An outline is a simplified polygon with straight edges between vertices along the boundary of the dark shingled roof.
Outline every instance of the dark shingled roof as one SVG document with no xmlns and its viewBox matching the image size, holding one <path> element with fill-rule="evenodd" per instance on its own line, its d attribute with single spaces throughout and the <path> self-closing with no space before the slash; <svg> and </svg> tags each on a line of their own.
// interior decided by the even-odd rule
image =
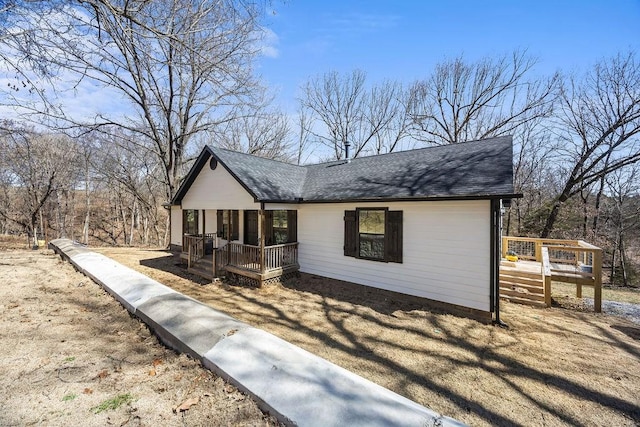
<svg viewBox="0 0 640 427">
<path fill-rule="evenodd" d="M 219 162 L 224 165 L 257 200 L 262 201 L 269 200 L 292 201 L 300 197 L 307 172 L 306 168 L 291 164 L 215 147 L 211 147 L 210 149 Z"/>
<path fill-rule="evenodd" d="M 384 200 L 493 198 L 507 198 L 514 197 L 512 137 L 506 136 L 470 142 L 405 151 L 354 159 L 350 162 L 338 161 L 306 166 L 298 166 L 213 147 L 206 146 L 171 203 L 178 204 L 209 157 L 213 155 L 257 201 L 270 202 L 312 202 Z"/>
</svg>

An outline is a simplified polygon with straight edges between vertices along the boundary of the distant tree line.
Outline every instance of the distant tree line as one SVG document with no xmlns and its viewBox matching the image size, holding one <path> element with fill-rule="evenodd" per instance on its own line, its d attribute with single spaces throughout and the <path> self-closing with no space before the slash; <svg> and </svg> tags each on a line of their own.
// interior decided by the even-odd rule
<svg viewBox="0 0 640 427">
<path fill-rule="evenodd" d="M 136 245 L 166 245 L 168 236 L 168 215 L 162 205 L 172 198 L 197 152 L 205 143 L 295 163 L 345 158 L 345 142 L 351 143 L 353 157 L 513 134 L 515 144 L 514 163 L 516 190 L 523 194 L 504 214 L 506 234 L 584 239 L 604 248 L 612 282 L 638 285 L 640 269 L 640 63 L 636 52 L 620 52 L 570 76 L 557 72 L 545 77 L 536 72 L 537 61 L 523 50 L 470 62 L 461 56 L 442 61 L 410 85 L 395 81 L 370 82 L 362 69 L 344 73 L 329 71 L 310 77 L 300 88 L 297 113 L 288 115 L 273 104 L 269 91 L 254 73 L 254 63 L 262 48 L 264 4 L 240 1 L 116 0 L 30 1 L 0 2 L 0 69 L 13 80 L 3 91 L 0 106 L 15 108 L 16 115 L 0 119 L 0 233 L 24 233 L 32 238 L 65 236 L 89 243 Z M 90 116 L 76 114 L 60 102 L 70 91 L 87 83 L 110 90 L 122 99 L 124 113 L 106 111 Z"/>
</svg>

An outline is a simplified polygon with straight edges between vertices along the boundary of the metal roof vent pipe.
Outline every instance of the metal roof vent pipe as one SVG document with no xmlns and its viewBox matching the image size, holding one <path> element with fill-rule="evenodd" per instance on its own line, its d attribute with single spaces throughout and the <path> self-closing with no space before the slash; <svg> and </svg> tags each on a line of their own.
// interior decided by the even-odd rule
<svg viewBox="0 0 640 427">
<path fill-rule="evenodd" d="M 349 141 L 345 141 L 344 143 L 345 149 L 345 153 L 346 163 L 351 163 L 351 159 L 349 155 L 349 149 L 350 145 L 351 145 Z"/>
</svg>

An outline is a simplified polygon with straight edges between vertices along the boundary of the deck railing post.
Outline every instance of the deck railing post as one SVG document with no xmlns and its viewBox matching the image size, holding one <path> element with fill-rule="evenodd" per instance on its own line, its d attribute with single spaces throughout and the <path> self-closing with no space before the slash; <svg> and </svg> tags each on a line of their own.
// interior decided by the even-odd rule
<svg viewBox="0 0 640 427">
<path fill-rule="evenodd" d="M 598 313 L 602 312 L 602 249 L 598 249 L 593 251 L 593 260 L 592 271 L 594 278 L 594 311 Z"/>
<path fill-rule="evenodd" d="M 502 239 L 501 256 L 503 259 L 506 258 L 507 250 L 508 252 L 508 245 L 509 239 L 505 236 L 503 236 Z"/>
<path fill-rule="evenodd" d="M 542 247 L 542 242 L 540 241 L 536 241 L 535 244 L 535 254 L 534 254 L 536 262 L 542 262 L 542 251 L 541 253 Z"/>
<path fill-rule="evenodd" d="M 544 288 L 544 297 L 546 307 L 551 307 L 551 269 L 550 265 L 548 248 L 542 246 L 541 250 L 542 272 Z"/>
<path fill-rule="evenodd" d="M 192 254 L 191 256 L 192 248 L 191 239 L 187 239 L 188 245 L 188 269 L 190 269 L 192 265 L 191 266 L 192 260 Z"/>
</svg>

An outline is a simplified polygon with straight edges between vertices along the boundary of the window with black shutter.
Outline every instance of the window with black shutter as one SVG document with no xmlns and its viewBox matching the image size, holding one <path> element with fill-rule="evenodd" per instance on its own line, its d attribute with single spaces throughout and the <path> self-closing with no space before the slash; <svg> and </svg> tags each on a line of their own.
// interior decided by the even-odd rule
<svg viewBox="0 0 640 427">
<path fill-rule="evenodd" d="M 344 222 L 344 255 L 369 260 L 402 263 L 402 253 L 403 237 L 402 228 L 403 218 L 402 211 L 390 211 L 385 208 L 359 208 L 354 211 L 345 211 Z"/>
</svg>

